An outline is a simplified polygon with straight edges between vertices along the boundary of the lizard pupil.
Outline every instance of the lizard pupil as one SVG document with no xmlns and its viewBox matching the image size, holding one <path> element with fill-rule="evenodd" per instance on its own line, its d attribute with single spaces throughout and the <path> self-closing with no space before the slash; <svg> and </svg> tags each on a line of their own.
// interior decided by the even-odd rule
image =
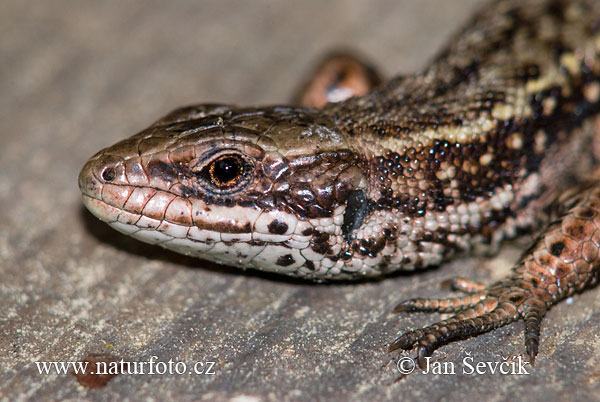
<svg viewBox="0 0 600 402">
<path fill-rule="evenodd" d="M 216 186 L 223 187 L 228 187 L 234 185 L 238 180 L 241 177 L 243 168 L 242 163 L 238 157 L 226 156 L 212 162 L 209 168 L 210 179 Z"/>
</svg>

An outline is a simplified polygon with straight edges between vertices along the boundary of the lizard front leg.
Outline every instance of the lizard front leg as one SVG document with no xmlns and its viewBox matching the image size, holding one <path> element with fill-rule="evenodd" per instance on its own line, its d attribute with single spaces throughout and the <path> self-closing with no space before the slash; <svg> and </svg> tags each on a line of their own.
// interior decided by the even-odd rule
<svg viewBox="0 0 600 402">
<path fill-rule="evenodd" d="M 404 301 L 395 308 L 396 312 L 414 312 L 418 311 L 452 313 L 456 315 L 425 328 L 410 331 L 397 338 L 390 347 L 390 351 L 401 349 L 410 350 L 417 345 L 419 366 L 424 367 L 428 356 L 437 348 L 452 341 L 478 335 L 521 319 L 525 321 L 525 344 L 532 365 L 538 352 L 540 325 L 547 310 L 559 301 L 596 283 L 600 269 L 600 182 L 595 182 L 565 196 L 561 201 L 559 218 L 550 223 L 524 255 L 508 277 L 481 290 L 465 296 L 440 299 L 420 298 Z"/>
</svg>

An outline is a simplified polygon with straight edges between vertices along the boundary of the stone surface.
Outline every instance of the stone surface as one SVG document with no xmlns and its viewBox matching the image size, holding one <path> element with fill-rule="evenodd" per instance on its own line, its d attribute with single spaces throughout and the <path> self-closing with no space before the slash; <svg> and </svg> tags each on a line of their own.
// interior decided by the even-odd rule
<svg viewBox="0 0 600 402">
<path fill-rule="evenodd" d="M 472 10 L 476 0 L 434 1 L 330 1 L 276 2 L 266 1 L 172 2 L 24 1 L 4 1 L 0 24 L 0 278 L 0 400 L 51 400 L 55 399 L 122 400 L 312 400 L 504 400 L 520 396 L 533 400 L 597 400 L 600 377 L 599 321 L 600 289 L 589 291 L 553 308 L 543 322 L 541 352 L 529 375 L 463 374 L 463 359 L 471 355 L 475 362 L 498 362 L 524 353 L 521 322 L 485 335 L 441 348 L 434 354 L 434 361 L 455 365 L 456 375 L 421 374 L 400 375 L 395 366 L 399 355 L 386 353 L 387 345 L 401 332 L 436 320 L 438 316 L 390 314 L 394 304 L 408 297 L 448 294 L 438 288 L 441 280 L 458 275 L 488 282 L 501 276 L 528 243 L 525 238 L 493 258 L 479 257 L 463 259 L 434 270 L 367 283 L 316 285 L 220 267 L 183 257 L 126 238 L 95 219 L 82 208 L 76 180 L 79 169 L 92 153 L 138 131 L 169 110 L 187 103 L 206 101 L 251 104 L 285 102 L 320 56 L 335 47 L 356 49 L 382 66 L 384 73 L 410 72 L 422 67 Z M 158 362 L 183 362 L 190 371 L 195 363 L 215 362 L 212 374 L 124 374 L 96 383 L 68 374 L 39 374 L 36 362 L 96 360 L 149 361 L 153 355 Z"/>
</svg>

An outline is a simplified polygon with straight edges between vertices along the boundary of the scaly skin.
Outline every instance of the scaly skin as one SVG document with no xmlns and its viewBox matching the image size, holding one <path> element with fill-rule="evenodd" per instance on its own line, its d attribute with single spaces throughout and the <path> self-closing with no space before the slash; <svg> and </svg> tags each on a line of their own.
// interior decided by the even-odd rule
<svg viewBox="0 0 600 402">
<path fill-rule="evenodd" d="M 408 270 L 436 265 L 481 243 L 493 246 L 522 230 L 539 230 L 539 237 L 506 279 L 486 287 L 459 283 L 472 294 L 448 299 L 413 299 L 400 304 L 396 311 L 432 311 L 456 313 L 454 317 L 398 337 L 390 349 L 417 347 L 420 364 L 439 346 L 456 339 L 474 336 L 522 318 L 526 323 L 526 346 L 532 361 L 537 353 L 540 324 L 547 309 L 562 299 L 597 282 L 600 241 L 600 186 L 587 175 L 597 166 L 598 116 L 600 109 L 600 4 L 595 0 L 499 0 L 482 9 L 422 73 L 393 79 L 373 91 L 319 108 L 275 106 L 249 109 L 223 105 L 196 105 L 174 111 L 145 130 L 94 155 L 83 168 L 78 179 L 85 205 L 98 217 L 123 232 L 147 242 L 228 265 L 271 271 L 311 279 L 346 279 L 379 276 L 397 270 Z M 328 90 L 318 79 L 311 90 Z"/>
</svg>

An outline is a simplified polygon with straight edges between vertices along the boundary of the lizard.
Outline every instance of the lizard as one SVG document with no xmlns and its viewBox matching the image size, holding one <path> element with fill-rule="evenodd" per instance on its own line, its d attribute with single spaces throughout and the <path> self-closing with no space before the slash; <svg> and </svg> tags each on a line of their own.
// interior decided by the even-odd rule
<svg viewBox="0 0 600 402">
<path fill-rule="evenodd" d="M 600 3 L 595 0 L 494 0 L 484 5 L 422 71 L 380 82 L 369 69 L 354 69 L 352 74 L 370 74 L 359 88 L 333 100 L 320 80 L 308 84 L 306 91 L 323 95 L 295 106 L 281 105 L 244 107 L 222 104 L 199 104 L 176 109 L 135 135 L 97 152 L 82 168 L 78 180 L 84 204 L 94 215 L 125 234 L 181 253 L 244 269 L 251 268 L 318 281 L 381 277 L 394 271 L 412 271 L 438 265 L 483 245 L 494 250 L 502 241 L 528 231 L 537 235 L 507 277 L 487 286 L 464 280 L 454 281 L 463 294 L 445 298 L 415 298 L 400 303 L 394 311 L 450 313 L 450 317 L 426 327 L 402 333 L 388 349 L 416 350 L 419 365 L 439 347 L 453 341 L 476 336 L 518 320 L 524 320 L 526 351 L 533 363 L 538 352 L 542 318 L 552 305 L 597 283 L 600 270 L 600 184 L 593 172 L 598 167 L 600 130 Z M 337 80 L 343 84 L 349 79 L 337 73 Z"/>
</svg>

